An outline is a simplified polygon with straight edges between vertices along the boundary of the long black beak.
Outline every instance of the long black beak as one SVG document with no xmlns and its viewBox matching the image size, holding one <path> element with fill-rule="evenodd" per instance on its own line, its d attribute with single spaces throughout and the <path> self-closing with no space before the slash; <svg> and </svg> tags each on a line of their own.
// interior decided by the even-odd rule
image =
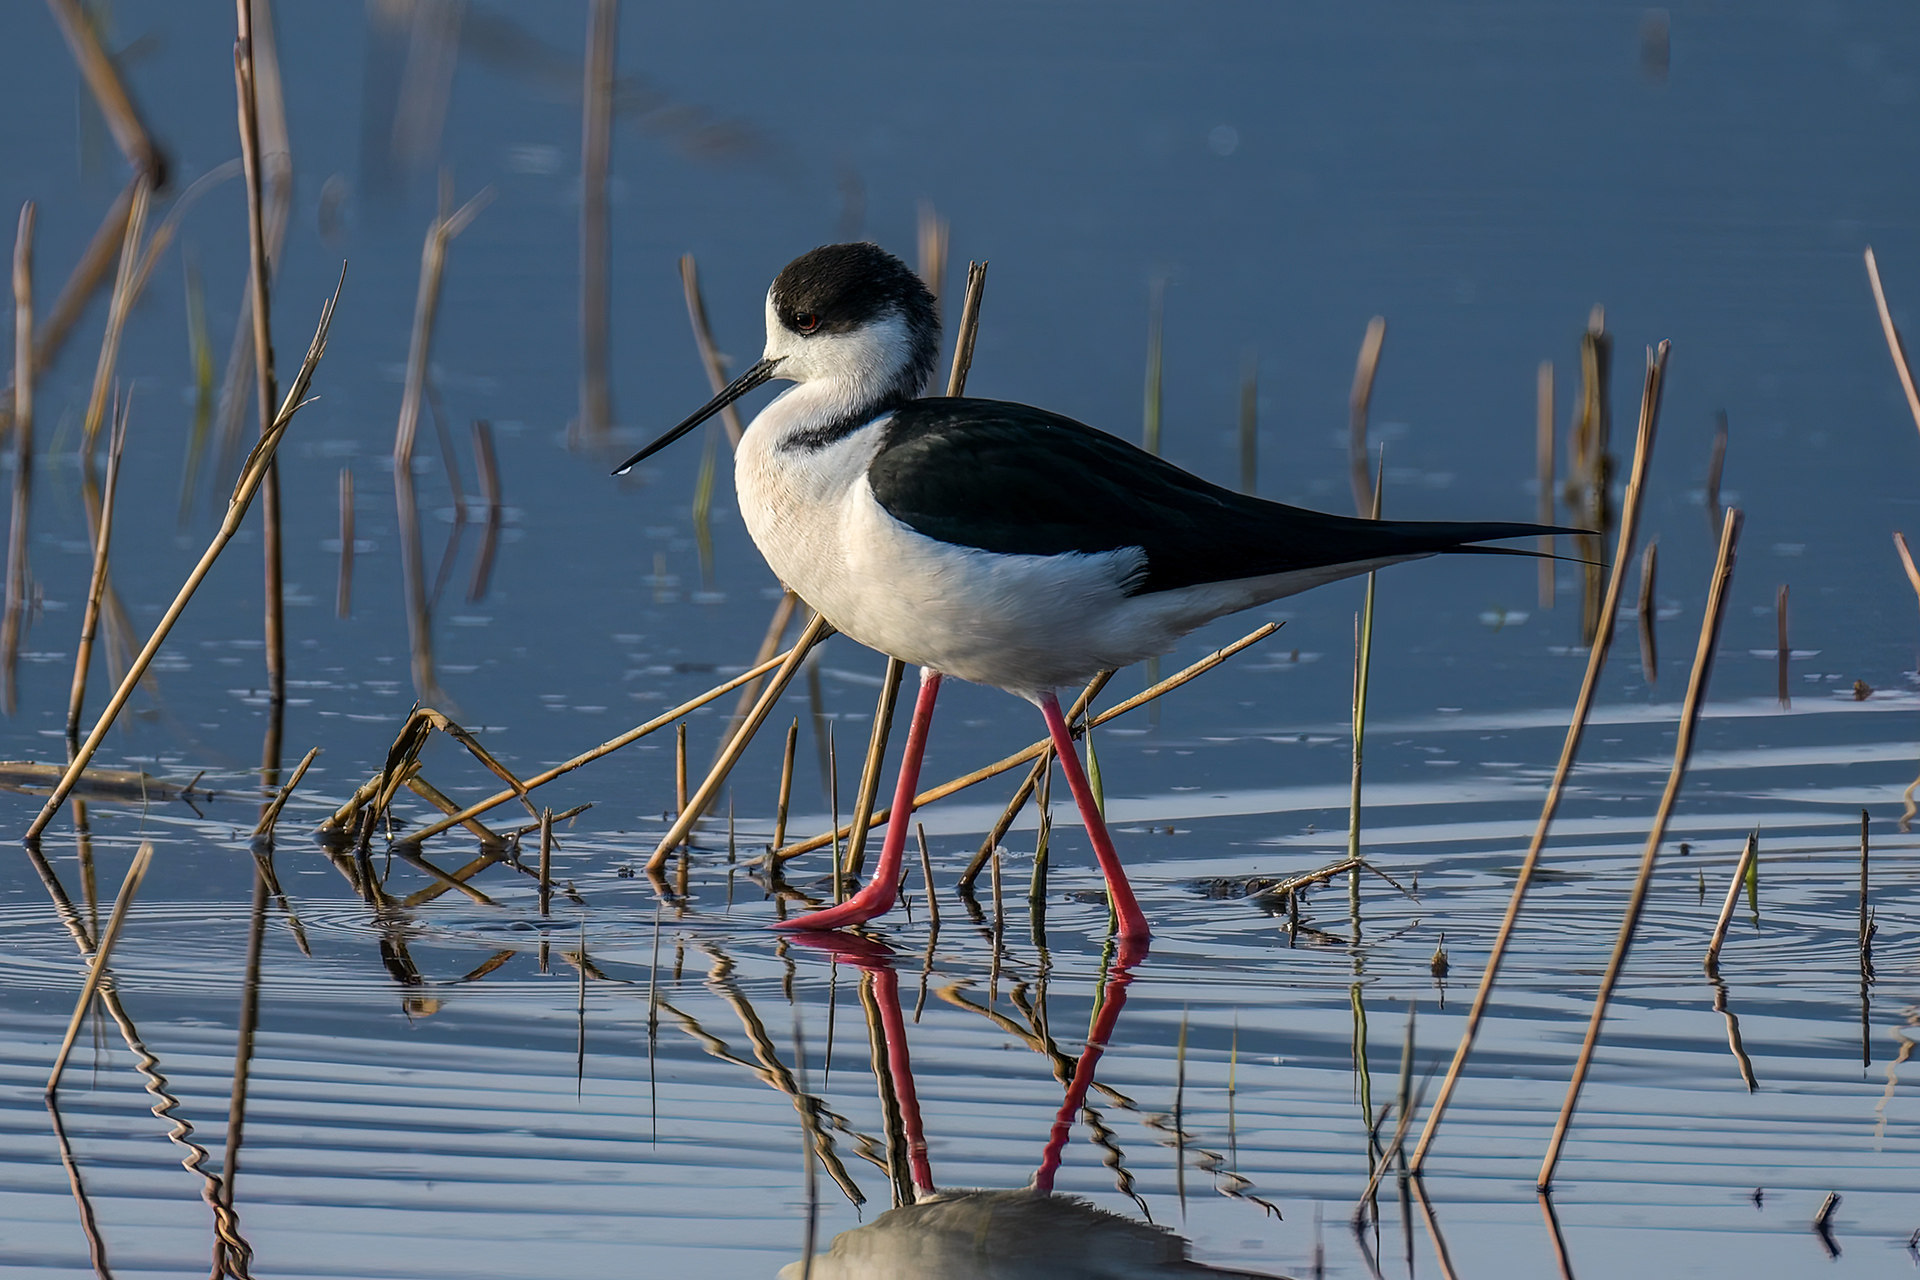
<svg viewBox="0 0 1920 1280">
<path fill-rule="evenodd" d="M 646 458 L 670 445 L 737 399 L 771 379 L 780 359 L 761 359 L 690 417 L 658 438 L 621 464 L 612 474 L 623 475 Z"/>
</svg>

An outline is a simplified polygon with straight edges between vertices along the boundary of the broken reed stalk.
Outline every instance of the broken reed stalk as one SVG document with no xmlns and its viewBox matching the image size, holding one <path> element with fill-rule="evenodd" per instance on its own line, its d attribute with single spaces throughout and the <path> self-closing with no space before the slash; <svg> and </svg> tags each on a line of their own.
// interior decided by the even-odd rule
<svg viewBox="0 0 1920 1280">
<path fill-rule="evenodd" d="M 1641 559 L 1637 617 L 1643 676 L 1650 689 L 1657 683 L 1658 656 L 1655 624 L 1657 617 L 1656 582 L 1657 576 L 1657 539 L 1647 545 Z"/>
<path fill-rule="evenodd" d="M 1640 518 L 1644 491 L 1658 423 L 1662 386 L 1671 343 L 1662 341 L 1656 351 L 1649 354 L 1635 447 L 1608 584 L 1583 681 L 1541 813 L 1515 881 L 1509 903 L 1493 943 L 1460 1040 L 1409 1163 L 1409 1171 L 1417 1177 L 1469 1057 L 1523 901 L 1539 863 L 1543 848 L 1583 735 L 1614 634 L 1617 615 Z"/>
<path fill-rule="evenodd" d="M 693 254 L 683 254 L 679 260 L 679 268 L 691 326 L 700 358 L 714 394 L 718 394 L 728 383 L 726 362 L 713 338 L 699 281 L 697 264 Z M 736 450 L 744 433 L 736 406 L 730 403 L 721 410 L 721 419 L 731 444 Z"/>
<path fill-rule="evenodd" d="M 44 806 L 27 831 L 25 840 L 36 840 L 61 807 L 204 578 L 240 526 L 266 474 L 267 467 L 304 399 L 317 365 L 325 350 L 328 332 L 345 275 L 344 268 L 338 285 L 323 307 L 312 343 L 269 431 L 257 442 L 246 462 L 219 530 L 168 608 Z"/>
<path fill-rule="evenodd" d="M 92 22 L 78 0 L 49 0 L 49 6 L 68 44 L 77 65 L 122 154 L 140 177 L 155 189 L 165 183 L 165 161 L 148 134 L 113 63 L 99 43 Z"/>
<path fill-rule="evenodd" d="M 798 735 L 798 718 L 796 717 L 790 727 L 785 740 L 781 774 L 777 793 L 775 823 L 771 847 L 776 849 L 783 845 L 792 791 L 792 786 Z"/>
<path fill-rule="evenodd" d="M 1537 517 L 1540 524 L 1552 525 L 1555 520 L 1554 472 L 1555 468 L 1555 401 L 1554 368 L 1552 361 L 1541 361 L 1537 372 L 1536 455 L 1538 492 L 1537 501 Z M 1541 609 L 1551 609 L 1555 602 L 1555 560 L 1543 558 L 1538 563 L 1538 598 Z M 1555 537 L 1549 534 L 1538 537 L 1537 549 L 1543 557 L 1552 557 L 1555 550 Z"/>
<path fill-rule="evenodd" d="M 1749 834 L 1740 856 L 1724 902 L 1717 920 L 1702 964 L 1710 976 L 1717 974 L 1718 960 L 1741 889 L 1745 882 L 1758 850 L 1758 830 Z"/>
<path fill-rule="evenodd" d="M 317 746 L 310 749 L 296 767 L 292 774 L 263 809 L 252 834 L 255 839 L 271 841 L 280 814 L 310 766 L 322 750 Z"/>
<path fill-rule="evenodd" d="M 899 689 L 906 667 L 900 659 L 889 656 L 877 698 L 868 747 L 850 824 L 851 831 L 844 863 L 847 879 L 857 881 L 862 869 L 871 818 L 878 793 L 891 724 L 896 710 Z"/>
<path fill-rule="evenodd" d="M 1903 568 L 1918 598 L 1920 596 L 1920 568 L 1916 567 L 1915 561 L 1903 533 L 1896 531 L 1893 535 L 1897 553 L 1902 563 Z"/>
<path fill-rule="evenodd" d="M 725 752 L 684 808 L 649 859 L 646 869 L 656 872 L 673 848 L 688 836 L 697 819 L 718 794 L 732 768 L 814 646 L 832 634 L 835 628 L 817 613 L 779 668 Z"/>
<path fill-rule="evenodd" d="M 338 492 L 340 553 L 336 594 L 336 614 L 342 620 L 350 618 L 356 534 L 355 521 L 355 484 L 351 467 L 343 466 L 340 471 Z"/>
<path fill-rule="evenodd" d="M 253 44 L 253 0 L 236 0 L 238 30 L 234 50 L 238 122 L 247 196 L 250 258 L 248 276 L 257 405 L 262 438 L 271 430 L 274 406 L 278 397 L 270 326 L 269 269 L 262 188 L 262 154 Z M 281 511 L 277 468 L 270 458 L 262 484 L 264 583 L 264 642 L 270 706 L 282 706 L 285 696 L 284 598 Z M 266 767 L 277 769 L 278 760 L 269 760 Z"/>
<path fill-rule="evenodd" d="M 1212 669 L 1280 629 L 1280 623 L 1267 623 L 1228 645 L 1093 718 L 1087 728 L 1097 727 L 1152 701 Z M 916 809 L 956 793 L 980 782 L 1037 759 L 1051 747 L 1051 739 L 1034 742 L 1028 747 L 989 765 L 920 793 L 913 802 Z M 848 835 L 846 827 L 782 848 L 776 848 L 772 856 L 776 862 L 783 862 L 823 847 Z M 871 820 L 873 825 L 883 825 L 890 816 L 890 809 L 877 809 Z"/>
<path fill-rule="evenodd" d="M 1736 509 L 1727 510 L 1694 664 L 1681 714 L 1673 764 L 1642 857 L 1640 869 L 1625 910 L 1618 939 L 1602 979 L 1581 1051 L 1537 1180 L 1539 1189 L 1549 1188 L 1596 1047 L 1610 997 L 1623 969 L 1651 883 L 1660 845 L 1683 782 L 1709 680 L 1735 561 L 1742 514 Z"/>
<path fill-rule="evenodd" d="M 1864 252 L 1864 259 L 1882 328 L 1896 369 L 1917 427 L 1920 427 L 1920 390 L 1916 389 L 1915 379 L 1909 364 L 1902 339 L 1893 321 L 1881 282 L 1873 249 L 1869 245 Z"/>
<path fill-rule="evenodd" d="M 607 190 L 611 156 L 619 0 L 590 0 L 584 65 L 580 236 L 582 369 L 580 423 L 583 440 L 603 441 L 613 421 L 610 382 L 610 240 Z"/>
<path fill-rule="evenodd" d="M 1350 399 L 1350 412 L 1348 454 L 1350 478 L 1356 514 L 1363 515 L 1368 511 L 1373 482 L 1368 473 L 1369 464 L 1367 438 L 1371 395 L 1387 327 L 1384 317 L 1375 315 L 1369 322 L 1358 358 Z"/>
<path fill-rule="evenodd" d="M 538 881 L 538 913 L 544 916 L 550 915 L 551 889 L 551 861 L 553 845 L 553 829 L 554 815 L 549 807 L 541 812 Z"/>
<path fill-rule="evenodd" d="M 14 453 L 13 499 L 8 541 L 4 620 L 0 622 L 0 679 L 4 684 L 4 709 L 10 717 L 17 708 L 17 665 L 28 583 L 28 547 L 33 429 L 33 364 L 32 244 L 35 220 L 35 204 L 25 201 L 20 212 L 12 265 L 12 289 L 15 306 L 15 345 L 13 411 Z"/>
<path fill-rule="evenodd" d="M 970 261 L 961 314 L 956 333 L 956 344 L 949 378 L 947 395 L 954 398 L 963 395 L 973 357 L 988 263 Z"/>
<path fill-rule="evenodd" d="M 916 824 L 916 833 L 923 877 L 927 897 L 930 930 L 937 935 L 940 922 L 940 914 L 931 863 L 929 847 L 923 824 Z"/>
<path fill-rule="evenodd" d="M 429 703 L 443 701 L 433 662 L 427 581 L 413 478 L 411 467 L 429 369 L 430 350 L 449 245 L 493 198 L 492 188 L 483 189 L 457 211 L 447 213 L 444 189 L 442 206 L 423 242 L 420 273 L 401 408 L 397 422 L 393 456 L 393 472 L 408 627 L 411 676 L 418 696 Z"/>
<path fill-rule="evenodd" d="M 94 950 L 84 983 L 44 1090 L 49 1096 L 57 1092 L 59 1082 L 85 1016 L 100 985 L 113 948 L 135 895 L 153 857 L 154 849 L 151 842 L 143 842 L 136 854 L 122 883 L 109 919 Z"/>
<path fill-rule="evenodd" d="M 523 796 L 541 786 L 651 734 L 781 665 L 791 654 L 783 653 L 766 663 L 751 669 L 644 723 L 590 750 L 521 782 L 517 786 L 489 797 L 407 835 L 406 843 L 418 844 L 455 826 L 463 825 L 478 815 Z M 342 823 L 355 806 L 351 803 L 335 818 L 333 823 Z"/>
<path fill-rule="evenodd" d="M 108 463 L 98 530 L 95 540 L 92 571 L 77 649 L 66 728 L 69 759 L 78 752 L 80 719 L 90 670 L 91 655 L 98 628 L 106 585 L 119 470 L 128 422 L 128 407 L 122 406 L 117 415 L 110 438 Z"/>
</svg>

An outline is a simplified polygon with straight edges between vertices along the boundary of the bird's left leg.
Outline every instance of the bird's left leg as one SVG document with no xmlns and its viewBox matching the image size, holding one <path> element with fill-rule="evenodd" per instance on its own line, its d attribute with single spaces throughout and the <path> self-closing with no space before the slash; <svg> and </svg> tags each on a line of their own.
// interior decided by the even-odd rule
<svg viewBox="0 0 1920 1280">
<path fill-rule="evenodd" d="M 889 911 L 896 899 L 921 763 L 942 675 L 923 668 L 920 688 L 903 754 L 894 802 L 890 811 L 882 853 L 868 884 L 844 903 L 779 922 L 770 927 L 782 930 L 828 930 L 864 923 Z"/>
<path fill-rule="evenodd" d="M 1079 810 L 1107 886 L 1110 901 L 1115 911 L 1119 938 L 1126 949 L 1137 948 L 1144 955 L 1144 945 L 1150 937 L 1150 930 L 1128 881 L 1105 825 L 1102 813 L 1083 772 L 1071 734 L 1055 694 L 1049 689 L 1038 700 L 1055 747 L 1057 757 Z"/>
</svg>

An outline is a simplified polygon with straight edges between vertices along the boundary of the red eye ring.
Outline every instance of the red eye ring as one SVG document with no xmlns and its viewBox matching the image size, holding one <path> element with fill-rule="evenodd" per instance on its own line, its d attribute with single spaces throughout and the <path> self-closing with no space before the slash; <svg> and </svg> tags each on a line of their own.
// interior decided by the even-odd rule
<svg viewBox="0 0 1920 1280">
<path fill-rule="evenodd" d="M 793 320 L 795 328 L 803 334 L 809 334 L 817 330 L 819 326 L 819 317 L 814 313 L 797 313 Z"/>
</svg>

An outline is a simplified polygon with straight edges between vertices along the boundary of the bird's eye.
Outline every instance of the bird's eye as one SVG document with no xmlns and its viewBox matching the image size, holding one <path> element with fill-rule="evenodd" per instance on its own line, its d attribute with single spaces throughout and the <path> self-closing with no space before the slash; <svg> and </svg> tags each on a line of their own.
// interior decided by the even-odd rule
<svg viewBox="0 0 1920 1280">
<path fill-rule="evenodd" d="M 819 328 L 819 318 L 816 313 L 797 313 L 793 319 L 794 327 L 803 334 L 810 334 Z"/>
</svg>

